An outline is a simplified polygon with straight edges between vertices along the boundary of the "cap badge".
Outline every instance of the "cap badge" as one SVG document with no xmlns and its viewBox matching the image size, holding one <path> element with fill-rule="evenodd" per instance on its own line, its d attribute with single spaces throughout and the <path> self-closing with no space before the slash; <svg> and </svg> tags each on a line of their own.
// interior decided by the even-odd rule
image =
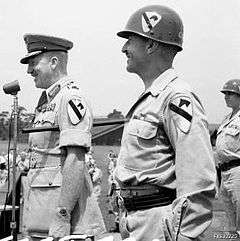
<svg viewBox="0 0 240 241">
<path fill-rule="evenodd" d="M 144 12 L 142 16 L 142 27 L 144 32 L 148 32 L 150 31 L 158 24 L 162 17 L 158 13 L 154 12 Z"/>
</svg>

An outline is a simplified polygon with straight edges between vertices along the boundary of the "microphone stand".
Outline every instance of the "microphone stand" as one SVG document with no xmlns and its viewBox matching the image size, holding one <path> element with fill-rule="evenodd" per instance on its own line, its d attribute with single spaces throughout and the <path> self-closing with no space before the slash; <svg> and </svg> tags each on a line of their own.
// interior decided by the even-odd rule
<svg viewBox="0 0 240 241">
<path fill-rule="evenodd" d="M 8 170 L 10 174 L 9 177 L 11 176 L 11 172 L 12 171 L 12 214 L 12 219 L 10 223 L 11 232 L 12 238 L 13 236 L 13 241 L 17 241 L 16 220 L 15 216 L 16 202 L 16 167 L 17 147 L 17 135 L 18 130 L 17 126 L 18 116 L 18 98 L 17 94 L 20 90 L 20 86 L 19 85 L 18 80 L 16 80 L 6 84 L 3 86 L 3 90 L 5 94 L 9 94 L 13 95 L 14 99 L 13 100 L 13 105 L 14 125 L 14 130 L 13 128 L 14 133 L 13 137 L 14 141 L 13 148 L 12 147 L 13 153 L 13 157 L 12 170 L 11 170 L 10 171 L 10 167 L 8 167 Z M 10 180 L 7 181 L 10 182 Z"/>
<path fill-rule="evenodd" d="M 13 237 L 13 241 L 17 241 L 16 220 L 15 216 L 16 206 L 16 166 L 17 148 L 17 129 L 18 111 L 18 99 L 17 92 L 12 94 L 14 98 L 13 112 L 14 118 L 14 127 L 13 146 L 13 154 L 12 173 L 12 219 L 10 225 L 11 230 L 11 234 Z M 10 170 L 10 167 L 9 168 Z"/>
</svg>

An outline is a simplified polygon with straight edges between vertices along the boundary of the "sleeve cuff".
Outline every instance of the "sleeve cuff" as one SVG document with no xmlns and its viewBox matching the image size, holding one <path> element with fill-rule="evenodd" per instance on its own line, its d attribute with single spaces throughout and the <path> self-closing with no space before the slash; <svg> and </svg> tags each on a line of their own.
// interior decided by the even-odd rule
<svg viewBox="0 0 240 241">
<path fill-rule="evenodd" d="M 80 132 L 79 130 L 73 129 L 67 129 L 69 130 L 64 130 L 60 132 L 60 136 L 59 147 L 71 146 L 75 146 L 90 147 L 91 145 L 91 133 L 89 132 Z"/>
</svg>

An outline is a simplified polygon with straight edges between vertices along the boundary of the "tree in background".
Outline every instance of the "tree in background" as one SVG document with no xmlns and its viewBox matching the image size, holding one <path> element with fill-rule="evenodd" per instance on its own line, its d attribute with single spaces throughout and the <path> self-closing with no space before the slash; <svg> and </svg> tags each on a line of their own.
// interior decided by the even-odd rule
<svg viewBox="0 0 240 241">
<path fill-rule="evenodd" d="M 124 118 L 124 116 L 121 111 L 117 111 L 116 109 L 113 109 L 113 112 L 108 114 L 107 117 L 113 119 L 119 119 Z"/>
<path fill-rule="evenodd" d="M 28 113 L 26 108 L 22 106 L 19 106 L 18 109 L 18 138 L 20 142 L 27 142 L 28 138 L 28 135 L 26 134 L 22 134 L 21 130 L 25 127 L 29 125 L 33 119 L 34 115 L 33 113 Z M 3 111 L 1 112 L 0 113 L 0 140 L 8 140 L 9 136 L 9 125 L 11 122 L 11 114 L 7 111 Z M 13 123 L 11 126 L 11 138 L 13 135 Z"/>
</svg>

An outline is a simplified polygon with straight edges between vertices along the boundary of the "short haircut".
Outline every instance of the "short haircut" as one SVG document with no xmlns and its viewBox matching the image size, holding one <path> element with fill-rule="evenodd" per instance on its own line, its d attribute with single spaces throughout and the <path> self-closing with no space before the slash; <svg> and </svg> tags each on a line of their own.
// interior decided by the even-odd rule
<svg viewBox="0 0 240 241">
<path fill-rule="evenodd" d="M 48 58 L 49 58 L 49 60 L 53 57 L 57 57 L 59 61 L 59 65 L 58 65 L 61 70 L 65 71 L 67 67 L 68 57 L 68 53 L 63 51 L 50 51 L 43 54 Z"/>
</svg>

